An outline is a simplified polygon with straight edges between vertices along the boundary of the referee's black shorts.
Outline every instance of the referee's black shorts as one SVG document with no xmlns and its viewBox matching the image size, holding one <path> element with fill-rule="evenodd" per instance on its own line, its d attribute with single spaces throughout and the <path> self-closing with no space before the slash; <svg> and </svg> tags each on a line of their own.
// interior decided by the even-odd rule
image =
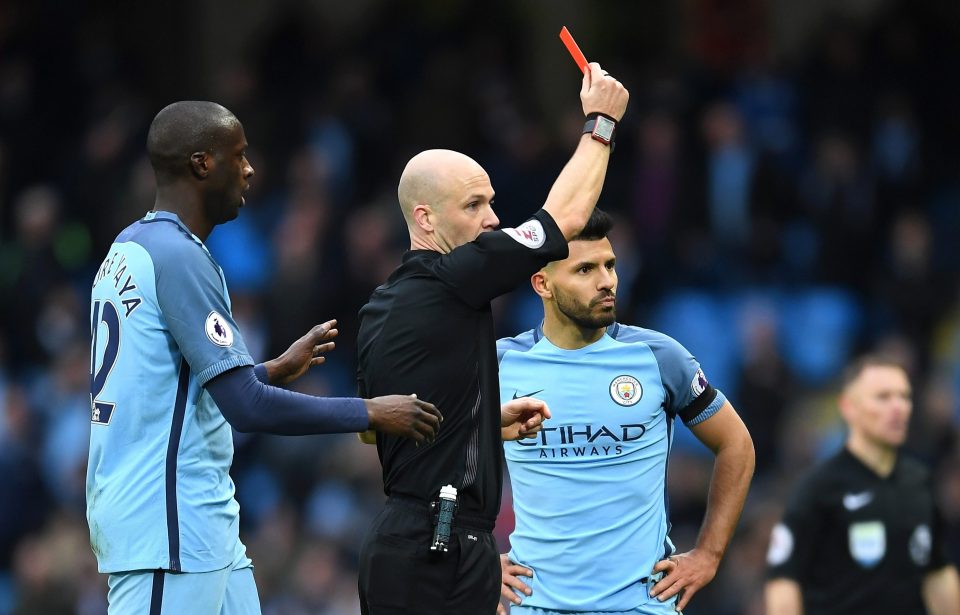
<svg viewBox="0 0 960 615">
<path fill-rule="evenodd" d="M 501 580 L 499 557 L 495 541 L 488 528 L 483 529 L 483 523 L 474 523 L 458 514 L 454 522 L 448 553 L 437 553 L 429 550 L 433 534 L 432 518 L 426 504 L 414 500 L 390 498 L 384 509 L 375 520 L 361 548 L 358 587 L 362 615 L 494 615 L 499 601 Z"/>
</svg>

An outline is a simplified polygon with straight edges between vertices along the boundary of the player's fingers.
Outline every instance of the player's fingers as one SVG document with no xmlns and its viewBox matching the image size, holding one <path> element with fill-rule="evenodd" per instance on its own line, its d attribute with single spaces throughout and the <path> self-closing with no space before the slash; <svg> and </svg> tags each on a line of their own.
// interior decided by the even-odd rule
<svg viewBox="0 0 960 615">
<path fill-rule="evenodd" d="M 422 434 L 428 442 L 432 442 L 435 438 L 439 427 L 439 421 L 431 415 L 423 415 L 423 413 L 416 423 L 418 431 Z M 430 416 L 433 420 L 433 423 L 427 421 L 426 416 Z"/>
<path fill-rule="evenodd" d="M 318 357 L 313 357 L 310 362 L 310 366 L 313 367 L 318 366 L 324 363 L 326 359 L 326 357 L 320 356 Z"/>
<path fill-rule="evenodd" d="M 440 419 L 436 415 L 425 412 L 421 412 L 418 417 L 418 420 L 424 423 L 431 428 L 434 434 L 439 429 L 440 423 Z"/>
<path fill-rule="evenodd" d="M 654 573 L 663 572 L 669 572 L 673 570 L 677 565 L 671 560 L 665 559 L 657 562 L 654 567 L 653 570 Z"/>
<path fill-rule="evenodd" d="M 530 569 L 517 564 L 510 563 L 504 570 L 508 573 L 514 576 L 523 576 L 532 578 L 534 572 Z"/>
<path fill-rule="evenodd" d="M 517 605 L 521 604 L 521 598 L 515 593 L 511 587 L 504 582 L 501 585 L 501 597 L 504 598 L 513 604 Z"/>
<path fill-rule="evenodd" d="M 686 587 L 680 591 L 678 598 L 677 611 L 682 612 L 690 601 L 695 593 L 696 593 L 696 589 L 691 589 L 690 587 Z"/>
<path fill-rule="evenodd" d="M 506 615 L 506 612 L 502 604 L 498 603 L 497 608 L 497 615 Z"/>
<path fill-rule="evenodd" d="M 312 337 L 321 339 L 328 334 L 330 330 L 334 328 L 336 324 L 336 319 L 332 319 L 323 323 L 316 325 L 311 329 L 310 334 Z"/>
<path fill-rule="evenodd" d="M 335 342 L 328 342 L 322 344 L 314 345 L 313 352 L 314 356 L 330 352 L 335 348 Z"/>
<path fill-rule="evenodd" d="M 503 578 L 503 583 L 519 591 L 528 596 L 531 595 L 532 591 L 528 585 L 515 576 L 511 575 L 505 575 Z"/>
<path fill-rule="evenodd" d="M 437 407 L 430 403 L 422 400 L 416 400 L 416 404 L 423 410 L 435 416 L 442 422 L 443 418 L 442 414 Z M 413 397 L 416 398 L 415 394 Z"/>
<path fill-rule="evenodd" d="M 664 577 L 664 579 L 655 585 L 651 592 L 651 596 L 655 597 L 662 602 L 672 597 L 684 588 L 684 584 L 672 577 Z M 658 589 L 659 585 L 664 585 L 664 588 Z"/>
</svg>

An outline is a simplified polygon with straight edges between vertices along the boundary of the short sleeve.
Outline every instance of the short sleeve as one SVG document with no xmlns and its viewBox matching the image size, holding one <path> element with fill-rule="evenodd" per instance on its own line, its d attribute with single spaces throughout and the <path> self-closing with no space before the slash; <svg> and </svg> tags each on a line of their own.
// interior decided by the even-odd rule
<svg viewBox="0 0 960 615">
<path fill-rule="evenodd" d="M 926 571 L 931 572 L 937 570 L 952 563 L 947 551 L 947 524 L 934 496 L 933 509 L 931 556 Z M 931 491 L 935 491 L 931 485 L 930 487 Z"/>
<path fill-rule="evenodd" d="M 435 274 L 453 289 L 454 293 L 470 306 L 480 308 L 496 297 L 509 292 L 528 279 L 534 273 L 551 261 L 566 258 L 568 251 L 567 243 L 561 231 L 549 213 L 541 209 L 531 218 L 518 227 L 482 233 L 478 238 L 451 251 L 438 259 Z"/>
<path fill-rule="evenodd" d="M 814 563 L 817 538 L 820 534 L 819 526 L 823 517 L 818 513 L 816 490 L 812 482 L 809 478 L 802 481 L 789 499 L 783 518 L 772 530 L 767 555 L 767 578 L 789 578 L 802 584 L 808 580 Z"/>
<path fill-rule="evenodd" d="M 689 351 L 675 340 L 662 334 L 658 339 L 654 339 L 647 342 L 653 351 L 659 365 L 661 376 L 668 398 L 667 410 L 674 415 L 680 416 L 684 423 L 689 426 L 697 424 L 712 416 L 721 408 L 726 400 L 725 396 L 711 385 L 699 363 Z"/>
<path fill-rule="evenodd" d="M 185 244 L 177 249 L 153 255 L 155 265 L 157 297 L 160 309 L 168 327 L 182 354 L 202 386 L 211 379 L 233 368 L 254 364 L 231 313 L 225 284 L 220 269 L 199 244 Z"/>
</svg>

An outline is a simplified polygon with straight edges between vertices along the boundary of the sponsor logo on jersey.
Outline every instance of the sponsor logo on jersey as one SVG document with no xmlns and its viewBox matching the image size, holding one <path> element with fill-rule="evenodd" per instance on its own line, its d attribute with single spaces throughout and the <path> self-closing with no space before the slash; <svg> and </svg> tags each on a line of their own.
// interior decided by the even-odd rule
<svg viewBox="0 0 960 615">
<path fill-rule="evenodd" d="M 639 381 L 635 377 L 628 375 L 621 375 L 612 380 L 609 387 L 610 395 L 614 402 L 622 406 L 632 406 L 639 402 L 642 396 L 642 387 Z"/>
<path fill-rule="evenodd" d="M 792 533 L 788 527 L 783 523 L 779 523 L 772 529 L 767 555 L 767 563 L 771 566 L 777 566 L 787 561 L 792 553 L 794 545 L 794 539 Z"/>
<path fill-rule="evenodd" d="M 873 499 L 873 493 L 870 491 L 865 491 L 861 493 L 849 493 L 845 494 L 842 500 L 843 506 L 849 511 L 855 511 L 869 504 Z"/>
<path fill-rule="evenodd" d="M 514 441 L 520 446 L 533 447 L 558 446 L 584 444 L 606 444 L 639 441 L 645 433 L 646 429 L 643 424 L 623 424 L 611 426 L 585 424 L 587 425 L 576 425 L 544 426 L 535 439 L 526 439 Z"/>
<path fill-rule="evenodd" d="M 531 219 L 516 228 L 508 228 L 502 229 L 506 234 L 522 245 L 529 248 L 534 249 L 540 248 L 546 241 L 545 233 L 542 225 L 539 220 Z"/>
<path fill-rule="evenodd" d="M 226 347 L 232 346 L 234 340 L 234 336 L 232 330 L 224 318 L 217 311 L 211 311 L 206 320 L 205 325 L 205 331 L 208 338 L 211 342 L 219 346 Z"/>
<path fill-rule="evenodd" d="M 929 564 L 932 546 L 932 538 L 929 526 L 922 524 L 915 528 L 909 541 L 909 551 L 912 559 L 917 566 L 924 567 Z"/>
<path fill-rule="evenodd" d="M 864 568 L 873 568 L 882 560 L 885 554 L 886 546 L 885 525 L 880 521 L 869 521 L 850 524 L 848 531 L 849 550 L 853 559 Z"/>
<path fill-rule="evenodd" d="M 702 369 L 698 369 L 691 383 L 691 388 L 694 398 L 699 397 L 706 389 L 709 385 L 708 381 Z"/>
<path fill-rule="evenodd" d="M 514 400 L 527 397 L 532 397 L 537 394 L 542 392 L 545 389 L 541 389 L 536 391 L 520 395 L 519 391 L 515 391 L 512 398 Z"/>
</svg>

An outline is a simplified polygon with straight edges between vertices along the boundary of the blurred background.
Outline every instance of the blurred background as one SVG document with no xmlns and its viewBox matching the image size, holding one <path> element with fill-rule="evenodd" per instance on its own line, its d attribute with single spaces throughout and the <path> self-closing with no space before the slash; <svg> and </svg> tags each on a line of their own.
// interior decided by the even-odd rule
<svg viewBox="0 0 960 615">
<path fill-rule="evenodd" d="M 339 318 L 337 350 L 297 386 L 316 395 L 353 394 L 357 311 L 398 262 L 407 242 L 394 191 L 400 171 L 411 155 L 431 146 L 458 149 L 476 158 L 491 173 L 502 225 L 512 227 L 538 208 L 580 135 L 579 74 L 556 35 L 567 24 L 585 52 L 629 86 L 631 97 L 600 205 L 618 217 L 619 321 L 665 331 L 689 348 L 742 414 L 757 444 L 758 468 L 742 521 L 715 581 L 695 598 L 689 614 L 759 614 L 768 533 L 797 474 L 840 447 L 844 433 L 835 406 L 837 373 L 852 355 L 869 349 L 894 353 L 909 366 L 917 396 L 908 450 L 931 466 L 950 526 L 952 559 L 960 561 L 960 239 L 960 4 L 954 1 L 830 0 L 647 0 L 643 2 L 286 0 L 174 0 L 162 3 L 0 1 L 0 528 L 0 614 L 105 614 L 105 578 L 97 574 L 84 519 L 84 480 L 89 428 L 89 291 L 95 271 L 116 233 L 152 208 L 154 185 L 145 150 L 146 131 L 157 110 L 178 99 L 214 99 L 231 109 L 245 125 L 256 175 L 239 219 L 216 229 L 207 243 L 227 274 L 236 317 L 255 360 L 269 360 L 317 322 Z M 352 615 L 356 612 L 357 547 L 383 500 L 376 452 L 349 436 L 286 438 L 237 434 L 234 466 L 244 539 L 252 555 L 265 615 Z M 681 427 L 669 468 L 674 542 L 690 549 L 703 513 L 712 456 Z M 538 298 L 525 288 L 496 302 L 499 333 L 509 336 L 536 326 L 542 314 Z M 507 488 L 497 535 L 505 549 L 513 521 Z"/>
</svg>

